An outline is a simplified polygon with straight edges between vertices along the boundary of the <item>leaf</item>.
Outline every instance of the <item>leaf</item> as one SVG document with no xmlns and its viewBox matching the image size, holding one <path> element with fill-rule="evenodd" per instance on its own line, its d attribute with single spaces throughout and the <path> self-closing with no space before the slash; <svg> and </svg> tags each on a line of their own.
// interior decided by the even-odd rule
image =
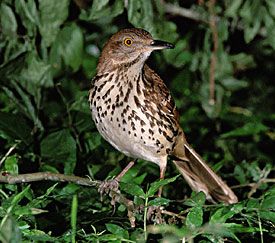
<svg viewBox="0 0 275 243">
<path fill-rule="evenodd" d="M 272 0 L 266 0 L 266 4 L 268 5 L 268 9 L 273 18 L 275 18 L 275 2 Z"/>
<path fill-rule="evenodd" d="M 203 222 L 203 212 L 202 207 L 196 206 L 192 208 L 191 209 L 187 215 L 185 224 L 190 227 L 193 228 L 201 226 Z"/>
<path fill-rule="evenodd" d="M 248 122 L 250 123 L 246 123 L 243 127 L 234 129 L 234 130 L 228 132 L 221 135 L 221 138 L 241 137 L 246 136 L 254 135 L 267 131 L 268 129 L 266 126 L 259 122 Z"/>
<path fill-rule="evenodd" d="M 38 101 L 39 99 L 38 98 L 39 92 L 42 87 L 53 87 L 53 82 L 51 72 L 51 66 L 39 58 L 37 53 L 33 51 L 27 55 L 26 59 L 25 64 L 19 75 L 18 79 L 19 79 L 22 86 L 34 96 Z"/>
<path fill-rule="evenodd" d="M 0 10 L 0 16 L 1 30 L 4 36 L 8 36 L 10 38 L 14 38 L 16 34 L 17 30 L 17 24 L 15 16 L 12 10 L 9 6 L 4 3 L 1 3 Z"/>
<path fill-rule="evenodd" d="M 60 240 L 56 238 L 51 236 L 40 230 L 34 229 L 27 230 L 29 229 L 25 230 L 24 231 L 24 237 L 28 239 L 29 241 L 38 242 L 57 242 Z"/>
<path fill-rule="evenodd" d="M 241 224 L 233 223 L 223 223 L 222 226 L 226 228 L 230 231 L 236 233 L 251 233 L 259 231 L 259 228 L 253 227 L 247 227 Z"/>
<path fill-rule="evenodd" d="M 43 0 L 39 0 L 40 19 L 40 23 L 39 28 L 42 38 L 42 41 L 45 47 L 48 47 L 54 42 L 57 35 L 59 31 L 59 29 L 62 23 L 67 19 L 68 15 L 68 10 L 70 1 L 68 0 L 58 0 L 60 1 L 50 0 L 45 1 Z"/>
<path fill-rule="evenodd" d="M 274 213 L 275 205 L 275 189 L 273 188 L 271 189 L 265 193 L 265 196 L 260 205 L 260 208 L 259 213 L 260 217 L 266 220 L 270 220 L 271 222 L 275 222 L 275 211 Z"/>
<path fill-rule="evenodd" d="M 205 194 L 202 192 L 193 192 L 192 195 L 192 197 L 187 199 L 184 201 L 184 205 L 195 207 L 193 206 L 203 206 L 205 204 L 206 198 Z"/>
<path fill-rule="evenodd" d="M 91 151 L 97 148 L 101 145 L 101 135 L 97 132 L 93 132 L 88 134 L 85 136 L 85 143 L 87 144 L 87 148 Z"/>
<path fill-rule="evenodd" d="M 18 97 L 15 93 L 8 89 L 4 87 L 3 90 L 6 92 L 7 96 L 11 98 L 17 106 L 19 110 L 23 112 L 30 120 L 32 120 L 35 127 L 36 128 L 40 128 L 38 129 L 43 130 L 43 126 L 38 116 L 36 106 L 35 108 L 29 96 L 17 83 L 12 81 L 13 82 L 11 82 L 16 91 L 19 95 L 20 99 Z M 37 94 L 37 99 L 40 100 L 40 94 Z"/>
<path fill-rule="evenodd" d="M 169 205 L 170 201 L 171 200 L 164 198 L 158 197 L 154 199 L 149 201 L 148 204 L 148 206 L 165 206 Z"/>
<path fill-rule="evenodd" d="M 274 187 L 272 188 L 268 191 L 265 194 L 265 196 L 262 202 L 261 203 L 261 209 L 275 209 L 275 189 Z"/>
<path fill-rule="evenodd" d="M 25 196 L 28 192 L 30 188 L 30 185 L 28 185 L 28 186 L 24 188 L 24 190 L 17 194 L 13 196 L 11 203 L 11 206 L 14 206 L 18 204 Z"/>
<path fill-rule="evenodd" d="M 150 184 L 150 187 L 147 193 L 147 197 L 152 197 L 160 187 L 168 184 L 175 181 L 179 176 L 178 174 L 177 176 L 175 176 L 171 178 L 161 180 L 154 182 Z"/>
<path fill-rule="evenodd" d="M 22 242 L 22 239 L 21 232 L 15 219 L 14 219 L 10 216 L 8 216 L 5 220 L 5 221 L 1 223 L 0 234 L 0 241 L 4 243 L 11 243 Z"/>
<path fill-rule="evenodd" d="M 108 17 L 109 18 L 113 18 L 117 16 L 122 13 L 123 13 L 124 8 L 124 4 L 123 0 L 117 0 L 113 1 L 107 0 L 94 0 L 91 8 L 87 11 L 82 11 L 80 18 L 87 21 L 95 20 Z"/>
<path fill-rule="evenodd" d="M 186 39 L 182 39 L 175 43 L 175 48 L 164 53 L 165 60 L 170 64 L 178 68 L 182 67 L 191 61 L 192 56 L 190 52 L 188 51 L 187 46 L 187 41 Z"/>
<path fill-rule="evenodd" d="M 83 39 L 83 35 L 81 30 L 76 24 L 72 24 L 64 27 L 60 32 L 50 51 L 50 61 L 54 69 L 54 72 L 57 73 L 62 69 L 61 60 L 63 60 L 66 65 L 71 67 L 74 72 L 78 70 L 82 62 L 84 40 Z"/>
<path fill-rule="evenodd" d="M 20 0 L 16 0 L 15 3 L 16 12 L 18 13 L 22 22 L 22 23 L 27 30 L 29 38 L 36 35 L 36 27 L 38 26 L 39 22 L 38 12 L 37 9 L 35 1 L 33 0 L 24 1 Z"/>
<path fill-rule="evenodd" d="M 71 226 L 72 230 L 71 237 L 72 242 L 74 243 L 77 241 L 75 240 L 77 225 L 77 216 L 78 200 L 76 193 L 73 197 L 71 208 Z"/>
<path fill-rule="evenodd" d="M 248 82 L 243 80 L 238 80 L 232 77 L 228 77 L 230 78 L 227 78 L 220 80 L 220 82 L 227 90 L 234 91 L 238 90 L 242 88 L 244 88 L 248 86 Z"/>
<path fill-rule="evenodd" d="M 209 83 L 203 82 L 203 83 L 200 88 L 200 99 L 202 106 L 208 117 L 213 118 L 215 118 L 219 116 L 222 109 L 224 94 L 225 96 L 225 91 L 223 87 L 220 85 L 215 84 L 216 98 L 215 104 L 210 104 L 209 99 Z"/>
<path fill-rule="evenodd" d="M 51 133 L 47 137 L 42 140 L 41 145 L 41 154 L 44 159 L 49 159 L 54 162 L 64 164 L 65 168 L 64 169 L 65 174 L 72 174 L 75 166 L 76 160 L 76 143 L 74 139 L 68 130 L 63 129 L 59 131 Z"/>
<path fill-rule="evenodd" d="M 243 1 L 244 0 L 236 0 L 229 2 L 229 7 L 228 5 L 225 11 L 225 16 L 231 17 L 233 18 L 238 17 L 238 12 Z"/>
<path fill-rule="evenodd" d="M 9 156 L 5 161 L 5 168 L 4 166 L 5 170 L 7 170 L 10 174 L 14 175 L 17 175 L 18 173 L 18 160 L 16 155 L 11 155 L 13 156 Z"/>
<path fill-rule="evenodd" d="M 13 141 L 18 139 L 22 141 L 26 144 L 29 144 L 31 140 L 31 128 L 23 117 L 17 114 L 8 113 L 0 111 L 0 118 L 1 116 L 0 123 L 0 136 L 6 137 L 5 138 Z"/>
<path fill-rule="evenodd" d="M 153 11 L 152 2 L 147 0 L 129 0 L 128 3 L 128 10 L 127 12 L 128 16 L 128 20 L 133 26 L 143 28 L 150 32 L 152 32 L 154 27 L 153 20 Z"/>
<path fill-rule="evenodd" d="M 241 204 L 236 204 L 234 205 L 220 208 L 214 212 L 214 213 L 211 217 L 209 222 L 214 223 L 224 223 L 229 219 L 231 218 L 236 214 L 240 213 L 243 209 L 243 205 Z"/>
<path fill-rule="evenodd" d="M 129 239 L 129 236 L 128 231 L 117 225 L 113 224 L 106 224 L 106 226 L 107 230 L 115 235 L 120 237 L 121 238 L 125 239 Z"/>
<path fill-rule="evenodd" d="M 121 190 L 125 191 L 125 192 L 130 194 L 131 195 L 143 198 L 145 198 L 146 195 L 145 194 L 141 187 L 136 184 L 130 183 L 126 183 L 120 182 L 120 186 Z"/>
</svg>

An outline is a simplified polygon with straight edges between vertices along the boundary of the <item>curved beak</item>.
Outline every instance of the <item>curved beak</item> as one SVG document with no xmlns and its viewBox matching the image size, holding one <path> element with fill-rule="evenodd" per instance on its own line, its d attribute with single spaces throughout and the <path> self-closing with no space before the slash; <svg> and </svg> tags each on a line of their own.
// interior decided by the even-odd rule
<svg viewBox="0 0 275 243">
<path fill-rule="evenodd" d="M 164 41 L 158 40 L 153 40 L 150 45 L 150 46 L 153 50 L 168 49 L 173 49 L 174 47 L 174 45 L 170 43 Z"/>
</svg>

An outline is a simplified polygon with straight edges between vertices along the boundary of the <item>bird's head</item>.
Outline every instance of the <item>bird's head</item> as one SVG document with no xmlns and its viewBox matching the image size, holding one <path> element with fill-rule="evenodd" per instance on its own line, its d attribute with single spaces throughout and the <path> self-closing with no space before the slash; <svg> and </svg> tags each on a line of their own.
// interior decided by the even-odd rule
<svg viewBox="0 0 275 243">
<path fill-rule="evenodd" d="M 151 53 L 152 51 L 157 50 L 163 49 L 174 48 L 174 46 L 170 43 L 158 40 L 154 40 L 151 34 L 143 29 L 135 28 L 129 29 L 124 29 L 114 34 L 108 41 L 105 45 L 102 52 L 99 62 L 98 69 L 102 68 L 106 68 L 106 65 L 116 66 L 119 65 L 129 65 L 127 66 L 136 65 L 142 67 L 144 63 Z"/>
</svg>

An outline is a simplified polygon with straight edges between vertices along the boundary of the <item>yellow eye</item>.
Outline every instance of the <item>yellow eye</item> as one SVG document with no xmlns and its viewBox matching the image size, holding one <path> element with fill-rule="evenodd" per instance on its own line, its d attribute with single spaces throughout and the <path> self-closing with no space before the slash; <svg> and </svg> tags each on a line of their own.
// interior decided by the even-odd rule
<svg viewBox="0 0 275 243">
<path fill-rule="evenodd" d="M 131 38 L 125 38 L 124 40 L 124 44 L 127 46 L 131 46 L 133 42 Z"/>
</svg>

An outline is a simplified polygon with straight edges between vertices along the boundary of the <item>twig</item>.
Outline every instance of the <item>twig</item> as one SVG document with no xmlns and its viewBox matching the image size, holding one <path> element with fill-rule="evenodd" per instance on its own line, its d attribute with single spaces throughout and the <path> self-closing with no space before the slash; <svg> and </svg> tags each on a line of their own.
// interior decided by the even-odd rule
<svg viewBox="0 0 275 243">
<path fill-rule="evenodd" d="M 261 177 L 257 183 L 255 183 L 255 185 L 251 187 L 251 189 L 249 193 L 248 194 L 248 198 L 250 198 L 257 190 L 263 182 L 262 181 L 266 179 L 270 172 L 270 169 L 266 169 L 266 168 L 262 170 L 261 173 Z"/>
<path fill-rule="evenodd" d="M 68 182 L 72 182 L 79 185 L 90 186 L 99 186 L 101 182 L 99 181 L 92 181 L 88 178 L 84 178 L 76 176 L 60 174 L 47 172 L 38 172 L 36 173 L 22 174 L 16 175 L 4 174 L 0 174 L 0 182 L 11 184 L 15 184 L 28 182 L 41 181 L 46 180 L 53 181 Z"/>
<path fill-rule="evenodd" d="M 193 10 L 181 7 L 175 4 L 168 3 L 164 3 L 164 1 L 163 0 L 163 4 L 165 12 L 174 16 L 179 16 L 185 18 L 186 18 L 199 22 L 201 22 L 205 24 L 209 24 L 209 21 L 206 15 L 202 15 L 202 14 Z M 263 36 L 261 37 L 266 37 L 267 33 L 266 28 L 263 27 L 259 29 L 258 35 Z M 244 25 L 240 22 L 238 22 L 235 27 L 236 27 L 236 29 L 243 31 L 244 29 Z M 222 21 L 222 17 L 216 16 L 214 17 L 216 23 Z"/>
<path fill-rule="evenodd" d="M 180 16 L 186 18 L 191 19 L 195 21 L 201 22 L 208 23 L 208 20 L 200 15 L 199 13 L 189 9 L 183 8 L 173 4 L 169 3 L 163 3 L 164 5 L 165 11 L 170 14 Z"/>
<path fill-rule="evenodd" d="M 1 160 L 0 163 L 0 168 L 2 164 L 11 153 L 16 147 L 18 144 L 19 143 L 16 143 L 11 147 L 10 148 Z"/>
<path fill-rule="evenodd" d="M 216 24 L 215 7 L 216 0 L 209 0 L 208 5 L 209 15 L 210 13 L 210 18 L 209 25 L 212 32 L 213 48 L 213 50 L 211 54 L 211 58 L 209 74 L 209 103 L 210 105 L 214 105 L 215 103 L 215 73 L 217 60 L 218 42 L 218 33 Z"/>
<path fill-rule="evenodd" d="M 183 216 L 182 216 L 179 214 L 169 211 L 165 210 L 161 210 L 161 213 L 164 214 L 171 216 L 176 217 L 182 220 L 185 220 L 187 218 Z"/>
<path fill-rule="evenodd" d="M 76 128 L 74 127 L 73 122 L 73 121 L 70 110 L 69 103 L 66 99 L 61 90 L 59 87 L 61 86 L 59 82 L 56 86 L 56 89 L 61 98 L 63 103 L 64 103 L 68 117 L 69 128 L 71 129 L 75 137 L 76 142 L 79 148 L 80 152 L 84 152 L 83 151 L 81 144 L 79 140 L 79 135 Z"/>
<path fill-rule="evenodd" d="M 260 185 L 264 183 L 275 183 L 275 179 L 270 178 L 266 178 L 264 179 L 260 179 L 258 182 L 254 183 L 250 183 L 239 185 L 231 186 L 232 189 L 240 188 L 245 187 L 249 187 L 253 188 L 254 193 L 255 192 L 254 190 L 259 188 Z"/>
</svg>

